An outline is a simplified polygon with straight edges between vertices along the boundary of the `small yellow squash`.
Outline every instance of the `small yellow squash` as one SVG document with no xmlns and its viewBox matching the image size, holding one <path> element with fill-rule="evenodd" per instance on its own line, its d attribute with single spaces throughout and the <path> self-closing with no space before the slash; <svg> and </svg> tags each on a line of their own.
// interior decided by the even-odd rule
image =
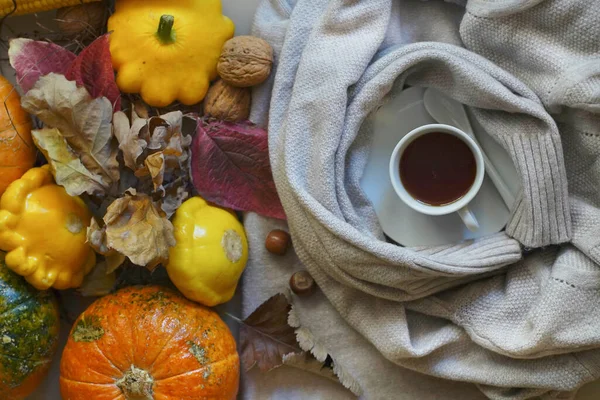
<svg viewBox="0 0 600 400">
<path fill-rule="evenodd" d="M 117 84 L 121 91 L 128 93 L 140 93 L 145 102 L 154 107 L 165 107 L 177 100 L 186 105 L 191 105 L 202 101 L 206 94 L 211 80 L 217 78 L 217 64 L 224 43 L 234 35 L 234 23 L 222 14 L 221 0 L 116 0 L 115 13 L 108 20 L 108 31 L 112 33 L 110 37 L 110 49 L 114 68 L 117 72 Z"/>
<path fill-rule="evenodd" d="M 248 260 L 248 244 L 244 229 L 233 212 L 208 203 L 200 197 L 195 197 L 188 200 L 177 210 L 173 222 L 175 230 L 176 246 L 171 248 L 169 262 L 167 269 L 170 279 L 187 298 L 208 306 L 213 306 L 229 301 L 233 296 L 239 280 Z"/>
<path fill-rule="evenodd" d="M 48 166 L 30 170 L 10 185 L 0 200 L 0 250 L 7 251 L 5 262 L 8 267 L 26 279 L 32 285 L 41 291 L 52 287 L 59 289 L 66 289 L 80 286 L 84 277 L 95 264 L 95 253 L 86 241 L 87 228 L 91 220 L 91 215 L 85 203 L 79 198 L 68 195 L 64 188 L 55 184 Z"/>
</svg>

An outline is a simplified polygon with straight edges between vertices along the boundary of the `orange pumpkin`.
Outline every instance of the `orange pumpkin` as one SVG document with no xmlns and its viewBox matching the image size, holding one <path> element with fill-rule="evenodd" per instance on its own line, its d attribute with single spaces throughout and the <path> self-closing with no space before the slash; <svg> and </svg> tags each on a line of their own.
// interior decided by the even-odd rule
<svg viewBox="0 0 600 400">
<path fill-rule="evenodd" d="M 68 400 L 135 400 L 236 399 L 239 382 L 239 360 L 234 339 L 226 325 L 214 311 L 191 302 L 173 291 L 155 286 L 127 288 L 97 300 L 75 322 L 62 356 L 60 368 L 60 383 L 62 398 Z"/>
<path fill-rule="evenodd" d="M 21 101 L 18 93 L 7 79 L 0 75 L 0 98 L 3 102 L 0 108 L 0 197 L 4 192 L 9 184 L 18 179 L 29 169 L 33 167 L 36 157 L 36 149 L 32 139 L 31 133 L 32 125 L 31 118 L 21 106 Z"/>
</svg>

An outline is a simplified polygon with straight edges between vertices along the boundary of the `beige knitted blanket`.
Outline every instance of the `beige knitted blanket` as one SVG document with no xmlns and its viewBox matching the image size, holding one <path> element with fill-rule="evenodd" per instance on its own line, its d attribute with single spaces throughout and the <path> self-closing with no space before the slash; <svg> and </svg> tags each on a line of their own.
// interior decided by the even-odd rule
<svg viewBox="0 0 600 400">
<path fill-rule="evenodd" d="M 296 327 L 301 345 L 321 358 L 330 353 L 343 384 L 366 398 L 467 398 L 478 393 L 460 388 L 462 395 L 453 397 L 448 385 L 437 391 L 438 381 L 412 372 L 476 385 L 485 395 L 493 399 L 570 398 L 579 386 L 600 376 L 600 252 L 599 196 L 600 112 L 600 4 L 595 0 L 470 0 L 464 8 L 439 2 L 322 0 L 266 0 L 257 11 L 254 33 L 270 41 L 277 51 L 278 68 L 271 82 L 255 91 L 253 118 L 269 127 L 271 158 L 277 187 L 286 212 L 297 255 L 277 260 L 256 250 L 244 280 L 244 306 L 246 314 L 275 292 L 284 291 L 293 268 L 308 268 L 322 291 L 307 299 L 291 296 L 294 307 L 290 320 Z M 475 119 L 509 152 L 519 173 L 523 189 L 505 232 L 478 241 L 424 249 L 404 248 L 385 242 L 372 207 L 358 185 L 369 151 L 371 113 L 403 84 L 434 87 L 470 106 Z M 267 231 L 278 223 L 248 214 L 245 226 L 257 250 Z"/>
</svg>

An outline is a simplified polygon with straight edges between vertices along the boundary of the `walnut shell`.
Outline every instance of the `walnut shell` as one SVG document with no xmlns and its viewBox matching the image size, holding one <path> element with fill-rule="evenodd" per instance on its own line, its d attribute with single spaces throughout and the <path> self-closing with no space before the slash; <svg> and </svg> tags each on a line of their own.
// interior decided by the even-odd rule
<svg viewBox="0 0 600 400">
<path fill-rule="evenodd" d="M 250 36 L 238 36 L 229 40 L 224 44 L 218 64 L 217 70 L 222 79 L 229 84 L 238 87 L 248 87 L 257 85 L 265 81 L 270 75 L 273 62 L 273 49 L 265 40 Z"/>
<path fill-rule="evenodd" d="M 248 119 L 250 113 L 251 97 L 250 89 L 231 86 L 220 79 L 210 87 L 204 101 L 204 114 L 218 119 L 235 122 Z"/>
<path fill-rule="evenodd" d="M 56 17 L 57 26 L 64 35 L 71 38 L 75 37 L 86 38 L 90 38 L 95 37 L 100 34 L 105 25 L 108 14 L 107 6 L 102 2 L 93 2 L 72 6 L 64 7 L 57 10 Z"/>
</svg>

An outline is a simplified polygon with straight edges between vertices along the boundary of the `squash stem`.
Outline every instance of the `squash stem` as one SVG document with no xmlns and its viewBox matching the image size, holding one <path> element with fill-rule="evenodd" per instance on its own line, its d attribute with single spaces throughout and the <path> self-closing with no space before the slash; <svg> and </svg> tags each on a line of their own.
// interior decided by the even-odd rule
<svg viewBox="0 0 600 400">
<path fill-rule="evenodd" d="M 174 21 L 174 16 L 170 15 L 162 15 L 159 24 L 158 29 L 156 34 L 161 43 L 166 44 L 173 44 L 176 40 L 176 35 L 173 29 Z"/>
</svg>

